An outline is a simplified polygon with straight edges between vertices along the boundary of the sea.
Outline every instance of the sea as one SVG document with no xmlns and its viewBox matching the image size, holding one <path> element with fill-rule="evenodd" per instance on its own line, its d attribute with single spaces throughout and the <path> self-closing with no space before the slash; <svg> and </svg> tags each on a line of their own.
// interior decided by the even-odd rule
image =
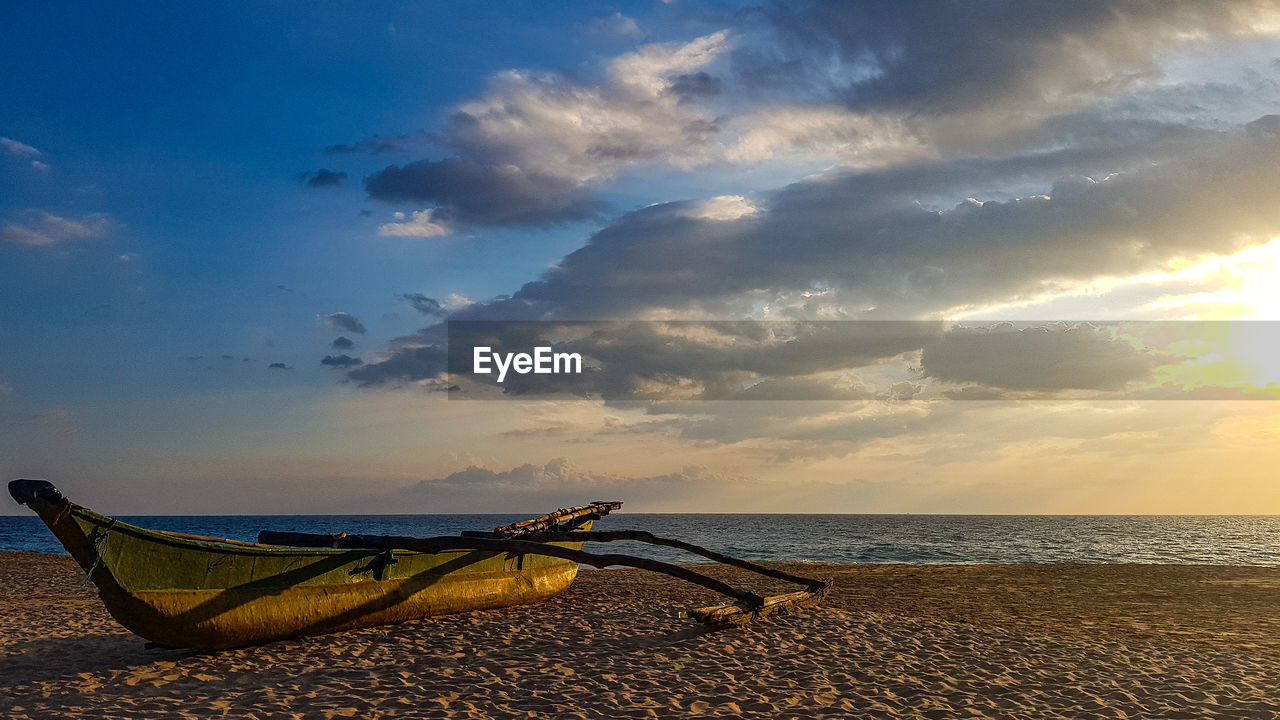
<svg viewBox="0 0 1280 720">
<path fill-rule="evenodd" d="M 774 514 L 665 514 L 619 513 L 597 521 L 596 530 L 644 530 L 743 558 L 795 562 L 942 564 L 1041 563 L 1118 563 L 1280 566 L 1280 516 L 1154 516 Z M 254 542 L 260 530 L 417 536 L 455 535 L 463 530 L 486 530 L 525 518 L 521 515 L 438 514 L 430 515 L 178 516 L 119 517 L 138 526 Z M 0 551 L 64 552 L 48 530 L 33 516 L 0 516 Z M 687 564 L 703 561 L 672 549 L 624 542 L 593 546 L 599 552 L 623 552 Z"/>
</svg>

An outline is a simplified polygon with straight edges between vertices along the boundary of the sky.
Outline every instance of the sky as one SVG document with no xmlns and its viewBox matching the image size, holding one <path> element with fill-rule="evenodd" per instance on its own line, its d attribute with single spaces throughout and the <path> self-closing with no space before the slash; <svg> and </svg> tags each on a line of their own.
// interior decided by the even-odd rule
<svg viewBox="0 0 1280 720">
<path fill-rule="evenodd" d="M 699 2 L 623 3 L 8 3 L 0 53 L 0 476 L 49 478 L 77 502 L 111 514 L 531 512 L 598 499 L 624 499 L 629 510 L 671 512 L 1280 513 L 1280 338 L 1280 3 L 1259 0 L 928 3 Z M 460 398 L 446 362 L 449 323 L 534 320 L 543 336 L 584 353 L 596 373 L 582 395 L 531 386 L 492 401 Z"/>
</svg>

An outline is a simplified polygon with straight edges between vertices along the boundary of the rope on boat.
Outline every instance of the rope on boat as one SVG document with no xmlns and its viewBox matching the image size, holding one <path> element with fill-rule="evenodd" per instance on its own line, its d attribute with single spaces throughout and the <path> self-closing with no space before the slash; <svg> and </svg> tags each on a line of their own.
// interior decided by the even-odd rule
<svg viewBox="0 0 1280 720">
<path fill-rule="evenodd" d="M 103 559 L 103 552 L 107 546 L 111 530 L 116 523 L 116 519 L 113 518 L 105 527 L 97 525 L 90 535 L 90 540 L 92 541 L 95 554 L 95 560 L 86 573 L 79 584 L 82 586 L 86 585 L 90 580 L 94 571 L 101 566 Z"/>
</svg>

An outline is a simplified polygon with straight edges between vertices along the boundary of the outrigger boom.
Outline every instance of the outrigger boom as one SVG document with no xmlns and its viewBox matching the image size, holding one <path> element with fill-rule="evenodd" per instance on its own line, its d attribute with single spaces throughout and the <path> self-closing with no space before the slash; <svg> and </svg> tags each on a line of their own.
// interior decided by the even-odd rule
<svg viewBox="0 0 1280 720">
<path fill-rule="evenodd" d="M 563 509 L 541 517 L 497 528 L 490 533 L 468 531 L 457 537 L 448 536 L 425 538 L 393 536 L 259 532 L 258 541 L 265 544 L 284 544 L 302 547 L 356 548 L 432 552 L 447 550 L 485 550 L 514 553 L 544 554 L 599 568 L 617 566 L 637 568 L 668 575 L 733 598 L 733 604 L 697 608 L 681 614 L 711 625 L 739 625 L 796 607 L 817 605 L 830 585 L 826 581 L 798 576 L 710 550 L 684 541 L 656 536 L 644 531 L 554 531 L 562 523 L 620 507 L 622 502 L 598 503 L 587 506 Z M 803 591 L 765 597 L 749 591 L 737 589 L 719 580 L 681 566 L 647 558 L 621 554 L 597 554 L 546 543 L 576 543 L 632 541 L 674 548 L 759 574 L 804 586 Z M 550 528 L 538 533 L 531 528 Z"/>
</svg>

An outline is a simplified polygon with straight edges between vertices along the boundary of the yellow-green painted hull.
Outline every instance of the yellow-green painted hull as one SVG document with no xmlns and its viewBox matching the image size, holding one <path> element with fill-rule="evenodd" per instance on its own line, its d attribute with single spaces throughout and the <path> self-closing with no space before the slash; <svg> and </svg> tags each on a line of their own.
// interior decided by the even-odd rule
<svg viewBox="0 0 1280 720">
<path fill-rule="evenodd" d="M 484 551 L 415 552 L 356 549 L 287 548 L 199 539 L 132 526 L 74 505 L 37 504 L 33 508 L 92 579 L 111 615 L 127 629 L 153 642 L 171 646 L 210 649 L 237 647 L 279 639 L 397 622 L 434 615 L 540 602 L 566 590 L 577 575 L 577 563 L 548 556 Z M 582 543 L 556 543 L 579 550 Z"/>
</svg>

